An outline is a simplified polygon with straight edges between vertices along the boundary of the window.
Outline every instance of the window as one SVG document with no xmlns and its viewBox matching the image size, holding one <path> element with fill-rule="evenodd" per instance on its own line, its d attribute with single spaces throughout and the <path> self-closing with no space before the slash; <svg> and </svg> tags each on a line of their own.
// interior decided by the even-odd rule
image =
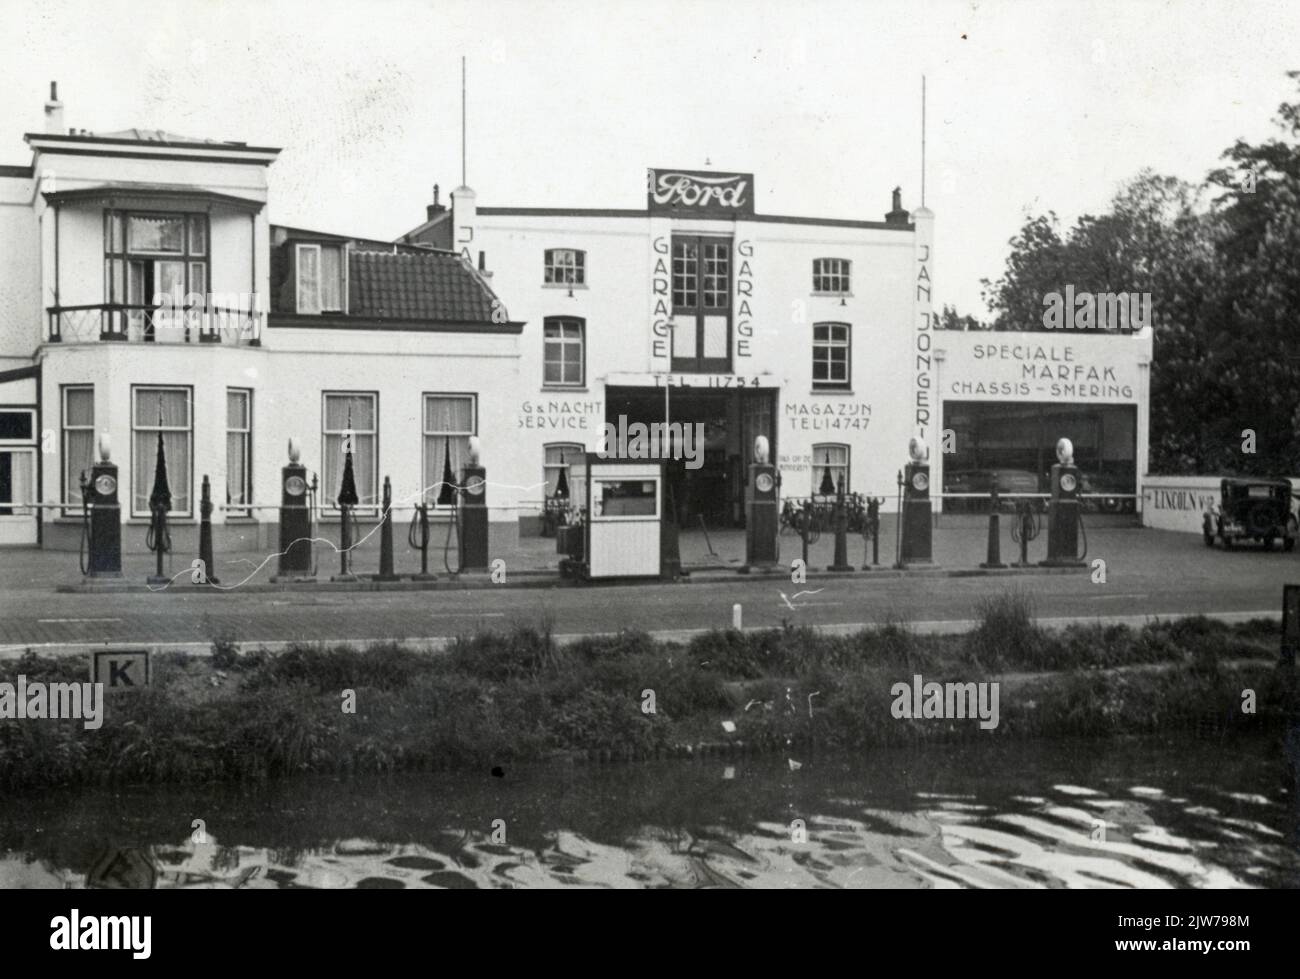
<svg viewBox="0 0 1300 979">
<path fill-rule="evenodd" d="M 327 392 L 323 396 L 323 463 L 321 494 L 326 506 L 335 507 L 341 487 L 346 455 L 350 447 L 353 458 L 353 470 L 359 506 L 374 506 L 378 498 L 377 487 L 377 393 Z"/>
<path fill-rule="evenodd" d="M 327 312 L 343 312 L 347 305 L 346 252 L 342 245 L 316 244 L 297 244 L 295 251 L 296 258 L 297 290 L 296 309 L 299 314 L 317 314 Z"/>
<path fill-rule="evenodd" d="M 851 340 L 851 328 L 848 324 L 836 323 L 816 323 L 813 327 L 812 371 L 813 389 L 849 389 L 851 380 L 850 364 Z"/>
<path fill-rule="evenodd" d="M 227 392 L 226 479 L 226 506 L 238 508 L 232 513 L 243 516 L 251 516 L 252 488 L 252 391 L 247 389 L 229 388 Z"/>
<path fill-rule="evenodd" d="M 585 251 L 573 249 L 551 249 L 544 252 L 544 283 L 550 285 L 585 285 Z"/>
<path fill-rule="evenodd" d="M 172 498 L 171 513 L 189 516 L 192 512 L 192 395 L 189 387 L 134 387 L 132 421 L 132 516 L 150 517 L 149 499 L 154 487 L 160 441 L 165 457 L 167 479 Z"/>
<path fill-rule="evenodd" d="M 849 467 L 850 449 L 849 445 L 829 443 L 813 445 L 812 485 L 811 492 L 815 495 L 828 495 L 838 492 L 842 480 L 844 493 L 851 492 L 849 477 Z"/>
<path fill-rule="evenodd" d="M 585 323 L 582 319 L 551 317 L 544 320 L 544 385 L 583 386 L 585 378 L 585 359 L 584 355 Z"/>
<path fill-rule="evenodd" d="M 813 292 L 843 295 L 850 294 L 850 272 L 851 262 L 845 259 L 833 258 L 820 258 L 813 261 Z"/>
<path fill-rule="evenodd" d="M 94 460 L 94 386 L 69 386 L 62 389 L 62 467 L 64 480 L 62 500 L 76 507 L 83 506 L 80 483 L 82 473 L 89 481 Z M 75 515 L 69 510 L 65 509 L 65 515 Z"/>
<path fill-rule="evenodd" d="M 674 323 L 672 334 L 672 368 L 676 370 L 701 372 L 730 370 L 731 336 L 731 239 L 676 235 L 672 243 L 672 287 Z"/>
<path fill-rule="evenodd" d="M 621 517 L 658 517 L 658 498 L 656 481 L 651 480 L 606 478 L 593 480 L 593 495 L 596 502 L 592 516 L 596 519 L 615 519 Z"/>
<path fill-rule="evenodd" d="M 203 297 L 199 304 L 206 306 L 208 292 L 209 232 L 207 215 L 182 213 L 154 214 L 109 210 L 104 211 L 105 302 L 129 307 L 125 311 L 112 314 L 113 331 L 133 333 L 144 340 L 175 339 L 158 331 L 185 329 L 182 339 L 189 340 L 189 328 L 198 326 L 197 314 L 191 318 L 165 307 L 181 310 L 190 305 L 186 300 L 191 293 Z"/>
<path fill-rule="evenodd" d="M 447 485 L 446 472 L 450 469 L 451 483 L 458 485 L 468 461 L 468 438 L 476 434 L 476 396 L 472 394 L 425 394 L 424 399 L 423 443 L 424 500 L 429 503 L 446 503 L 450 496 Z"/>
<path fill-rule="evenodd" d="M 571 478 L 571 466 L 573 462 L 584 458 L 585 448 L 581 444 L 571 443 L 552 443 L 544 445 L 544 461 L 545 499 L 554 498 L 562 472 L 570 501 L 577 503 L 583 489 L 574 485 Z"/>
</svg>

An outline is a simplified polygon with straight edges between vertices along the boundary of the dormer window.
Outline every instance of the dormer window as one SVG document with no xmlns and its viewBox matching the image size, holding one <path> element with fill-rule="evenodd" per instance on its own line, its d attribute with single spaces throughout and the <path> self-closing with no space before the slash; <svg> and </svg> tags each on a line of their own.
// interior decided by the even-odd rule
<svg viewBox="0 0 1300 979">
<path fill-rule="evenodd" d="M 585 252 L 577 249 L 549 249 L 544 252 L 544 284 L 569 286 L 585 285 Z"/>
<path fill-rule="evenodd" d="M 850 295 L 851 264 L 849 260 L 838 258 L 818 258 L 813 261 L 813 292 L 817 294 Z"/>
<path fill-rule="evenodd" d="M 346 252 L 342 244 L 297 244 L 296 248 L 297 290 L 296 311 L 301 314 L 340 313 L 346 311 L 347 297 Z"/>
</svg>

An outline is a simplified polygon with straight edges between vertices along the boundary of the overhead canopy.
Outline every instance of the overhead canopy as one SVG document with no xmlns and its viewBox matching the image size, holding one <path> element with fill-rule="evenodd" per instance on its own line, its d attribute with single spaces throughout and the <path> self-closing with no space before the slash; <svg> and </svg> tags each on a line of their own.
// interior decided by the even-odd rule
<svg viewBox="0 0 1300 979">
<path fill-rule="evenodd" d="M 50 204 L 91 201 L 112 201 L 116 198 L 121 198 L 178 201 L 202 201 L 257 213 L 264 207 L 264 201 L 236 196 L 189 185 L 142 182 L 117 181 L 93 186 L 46 192 L 42 195 Z"/>
</svg>

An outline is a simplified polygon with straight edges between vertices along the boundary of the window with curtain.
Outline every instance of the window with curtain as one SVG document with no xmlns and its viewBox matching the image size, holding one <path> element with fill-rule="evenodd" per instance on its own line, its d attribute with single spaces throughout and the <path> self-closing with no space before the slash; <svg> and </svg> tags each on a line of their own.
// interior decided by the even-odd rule
<svg viewBox="0 0 1300 979">
<path fill-rule="evenodd" d="M 811 493 L 819 496 L 822 492 L 825 475 L 829 470 L 830 482 L 836 488 L 832 491 L 837 492 L 841 479 L 846 493 L 850 493 L 849 470 L 850 447 L 844 444 L 825 443 L 813 445 L 813 457 Z"/>
<path fill-rule="evenodd" d="M 346 253 L 342 245 L 310 244 L 298 244 L 295 249 L 296 261 L 297 287 L 296 309 L 299 314 L 313 314 L 344 311 L 346 303 Z"/>
<path fill-rule="evenodd" d="M 813 327 L 812 376 L 814 389 L 849 389 L 851 377 L 850 371 L 851 327 L 846 323 L 816 323 Z"/>
<path fill-rule="evenodd" d="M 187 516 L 192 513 L 192 396 L 190 388 L 170 387 L 134 387 L 133 392 L 132 437 L 132 516 L 149 517 L 149 498 L 153 489 L 160 435 L 165 456 L 167 476 L 172 499 L 171 513 Z"/>
<path fill-rule="evenodd" d="M 94 386 L 70 386 L 63 389 L 62 410 L 62 464 L 64 484 L 62 500 L 79 509 L 83 504 L 80 486 L 80 479 L 83 472 L 89 481 L 94 460 L 95 429 L 94 424 Z M 76 515 L 70 507 L 64 515 Z"/>
<path fill-rule="evenodd" d="M 570 468 L 574 460 L 583 460 L 585 449 L 580 443 L 552 443 L 544 445 L 544 463 L 545 499 L 554 497 L 561 471 L 565 476 L 565 481 L 568 487 L 568 498 L 576 504 L 581 488 L 575 486 L 572 480 Z"/>
<path fill-rule="evenodd" d="M 549 317 L 544 320 L 544 383 L 548 385 L 583 386 L 585 379 L 585 325 L 583 320 L 576 318 Z"/>
<path fill-rule="evenodd" d="M 323 461 L 321 498 L 324 505 L 334 508 L 341 488 L 347 448 L 351 448 L 353 456 L 353 470 L 360 507 L 373 507 L 379 502 L 377 464 L 377 393 L 336 392 L 323 394 Z"/>
<path fill-rule="evenodd" d="M 229 388 L 227 392 L 226 479 L 226 506 L 246 508 L 229 512 L 242 516 L 251 516 L 252 492 L 251 442 L 252 436 L 252 391 L 247 389 Z"/>
<path fill-rule="evenodd" d="M 453 483 L 459 486 L 463 469 L 468 463 L 468 450 L 469 438 L 476 434 L 476 396 L 471 394 L 425 394 L 423 406 L 423 482 L 425 503 L 435 504 L 444 491 L 444 473 L 449 459 Z"/>
</svg>

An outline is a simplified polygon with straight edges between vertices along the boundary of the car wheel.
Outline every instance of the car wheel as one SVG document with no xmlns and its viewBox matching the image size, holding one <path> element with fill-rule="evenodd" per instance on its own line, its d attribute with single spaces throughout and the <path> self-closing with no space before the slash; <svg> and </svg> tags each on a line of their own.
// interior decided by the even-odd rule
<svg viewBox="0 0 1300 979">
<path fill-rule="evenodd" d="M 1225 535 L 1223 538 L 1223 543 L 1224 549 L 1230 551 L 1234 549 L 1233 539 Z"/>
<path fill-rule="evenodd" d="M 1266 551 L 1272 551 L 1274 548 L 1274 537 L 1268 536 L 1263 538 L 1263 549 Z"/>
</svg>

